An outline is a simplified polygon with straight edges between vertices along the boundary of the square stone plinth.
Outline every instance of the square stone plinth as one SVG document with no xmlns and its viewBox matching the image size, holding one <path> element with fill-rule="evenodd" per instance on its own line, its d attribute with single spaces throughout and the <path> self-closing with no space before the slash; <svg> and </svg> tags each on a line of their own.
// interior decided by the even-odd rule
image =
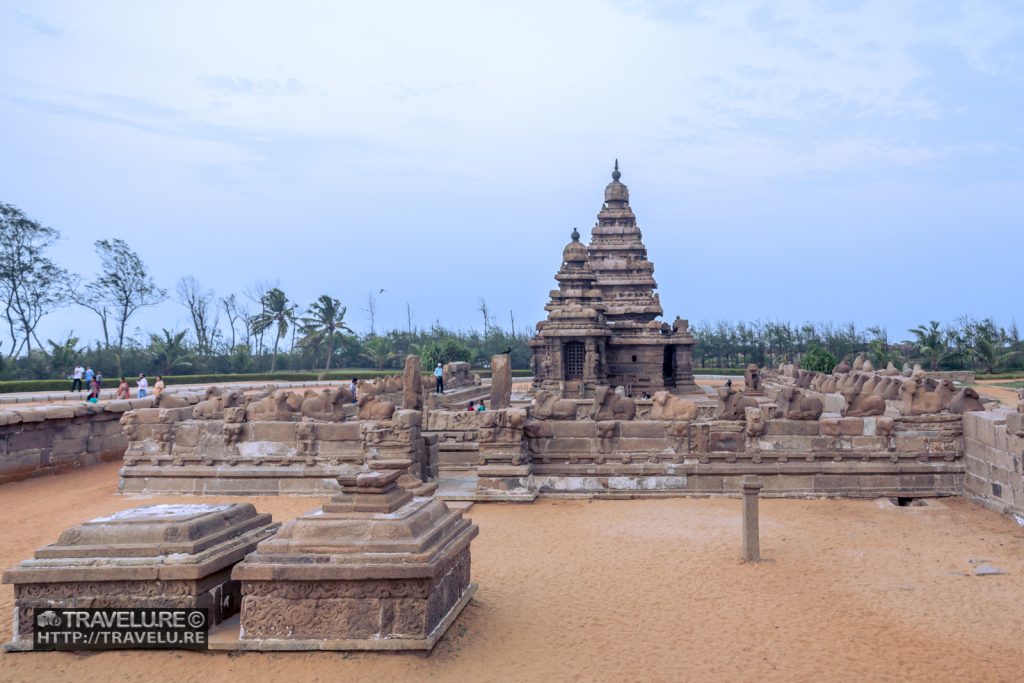
<svg viewBox="0 0 1024 683">
<path fill-rule="evenodd" d="M 134 508 L 89 521 L 64 531 L 57 542 L 37 550 L 34 557 L 3 573 L 2 582 L 14 585 L 15 604 L 14 637 L 8 649 L 31 649 L 33 629 L 32 616 L 33 608 L 207 608 L 211 626 L 236 613 L 240 607 L 240 585 L 230 577 L 233 566 L 279 529 L 268 514 L 259 514 L 251 504 L 184 505 L 156 505 Z"/>
<path fill-rule="evenodd" d="M 216 648 L 263 650 L 370 650 L 431 649 L 469 600 L 476 588 L 470 582 L 470 543 L 479 529 L 438 498 L 415 498 L 395 488 L 398 470 L 385 473 L 371 472 L 342 483 L 345 492 L 320 510 L 287 523 L 276 537 L 260 544 L 255 552 L 234 568 L 233 578 L 243 582 L 239 637 L 235 642 L 211 643 Z"/>
</svg>

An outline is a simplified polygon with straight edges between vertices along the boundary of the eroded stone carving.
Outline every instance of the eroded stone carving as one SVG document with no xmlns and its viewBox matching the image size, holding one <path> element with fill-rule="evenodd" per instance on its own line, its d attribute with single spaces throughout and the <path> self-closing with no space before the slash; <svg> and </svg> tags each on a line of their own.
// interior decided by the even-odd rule
<svg viewBox="0 0 1024 683">
<path fill-rule="evenodd" d="M 786 419 L 801 420 L 816 420 L 821 416 L 823 409 L 821 401 L 817 398 L 805 396 L 800 390 L 790 386 L 785 386 L 780 390 L 779 397 L 780 409 Z"/>
<path fill-rule="evenodd" d="M 655 420 L 692 421 L 696 419 L 698 414 L 698 409 L 695 402 L 678 397 L 667 391 L 661 391 L 654 393 L 650 419 Z"/>
<path fill-rule="evenodd" d="M 981 400 L 977 391 L 969 387 L 964 387 L 957 392 L 951 399 L 949 405 L 949 412 L 956 414 L 962 414 L 966 412 L 980 411 L 984 411 L 985 407 Z"/>
<path fill-rule="evenodd" d="M 607 386 L 598 386 L 595 391 L 595 400 L 590 412 L 590 417 L 596 421 L 613 420 L 632 420 L 636 414 L 636 405 L 632 398 L 624 396 L 624 392 L 620 386 L 614 390 Z"/>
<path fill-rule="evenodd" d="M 542 390 L 535 393 L 532 408 L 532 415 L 536 418 L 543 420 L 547 419 L 558 420 L 573 420 L 576 416 L 576 403 L 568 399 L 561 399 L 551 392 Z"/>
</svg>

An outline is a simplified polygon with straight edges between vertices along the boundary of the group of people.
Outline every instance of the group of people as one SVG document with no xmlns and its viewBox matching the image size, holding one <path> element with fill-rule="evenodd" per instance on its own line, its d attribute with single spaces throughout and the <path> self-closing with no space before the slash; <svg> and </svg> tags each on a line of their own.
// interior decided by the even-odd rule
<svg viewBox="0 0 1024 683">
<path fill-rule="evenodd" d="M 72 376 L 73 381 L 71 391 L 80 393 L 83 387 L 83 381 L 88 390 L 87 401 L 94 403 L 99 400 L 103 379 L 102 373 L 94 371 L 91 367 L 78 365 L 74 370 Z M 140 373 L 137 380 L 137 398 L 143 398 L 150 395 L 149 383 L 144 373 Z M 115 399 L 131 399 L 131 391 L 126 378 L 122 376 L 115 394 Z M 152 396 L 158 396 L 164 391 L 165 383 L 162 377 L 158 375 L 152 390 Z"/>
<path fill-rule="evenodd" d="M 478 404 L 472 400 L 468 402 L 467 409 L 468 412 L 485 412 L 486 408 L 484 401 L 481 399 Z"/>
</svg>

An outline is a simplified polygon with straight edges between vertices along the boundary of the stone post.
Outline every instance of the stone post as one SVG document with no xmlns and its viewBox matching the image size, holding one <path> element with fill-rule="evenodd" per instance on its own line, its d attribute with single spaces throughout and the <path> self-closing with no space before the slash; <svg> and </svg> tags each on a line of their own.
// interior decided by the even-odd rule
<svg viewBox="0 0 1024 683">
<path fill-rule="evenodd" d="M 762 481 L 756 477 L 748 475 L 743 478 L 741 484 L 743 496 L 743 559 L 747 562 L 756 562 L 760 561 L 758 509 L 759 497 L 759 492 L 763 485 Z"/>
<path fill-rule="evenodd" d="M 409 410 L 423 410 L 422 368 L 420 356 L 416 355 L 407 355 L 403 375 L 403 397 L 402 408 Z"/>
<path fill-rule="evenodd" d="M 492 380 L 489 410 L 499 410 L 509 408 L 510 404 L 512 385 L 510 354 L 499 354 L 491 357 Z"/>
</svg>

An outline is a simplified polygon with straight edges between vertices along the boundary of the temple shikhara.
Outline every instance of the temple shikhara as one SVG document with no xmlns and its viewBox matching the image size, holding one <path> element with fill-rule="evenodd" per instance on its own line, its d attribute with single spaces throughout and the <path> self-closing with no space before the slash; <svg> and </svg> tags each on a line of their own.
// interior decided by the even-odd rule
<svg viewBox="0 0 1024 683">
<path fill-rule="evenodd" d="M 538 334 L 531 340 L 534 387 L 574 398 L 592 397 L 598 385 L 622 386 L 626 394 L 636 397 L 662 390 L 678 393 L 698 393 L 692 371 L 692 348 L 695 343 L 686 320 L 677 317 L 672 325 L 660 320 L 663 310 L 656 289 L 653 264 L 649 259 L 635 215 L 629 203 L 629 188 L 621 182 L 617 159 L 611 181 L 605 189 L 603 203 L 588 246 L 580 242 L 580 233 L 574 229 L 556 277 L 560 288 L 551 292 L 547 319 L 538 324 Z"/>
</svg>

